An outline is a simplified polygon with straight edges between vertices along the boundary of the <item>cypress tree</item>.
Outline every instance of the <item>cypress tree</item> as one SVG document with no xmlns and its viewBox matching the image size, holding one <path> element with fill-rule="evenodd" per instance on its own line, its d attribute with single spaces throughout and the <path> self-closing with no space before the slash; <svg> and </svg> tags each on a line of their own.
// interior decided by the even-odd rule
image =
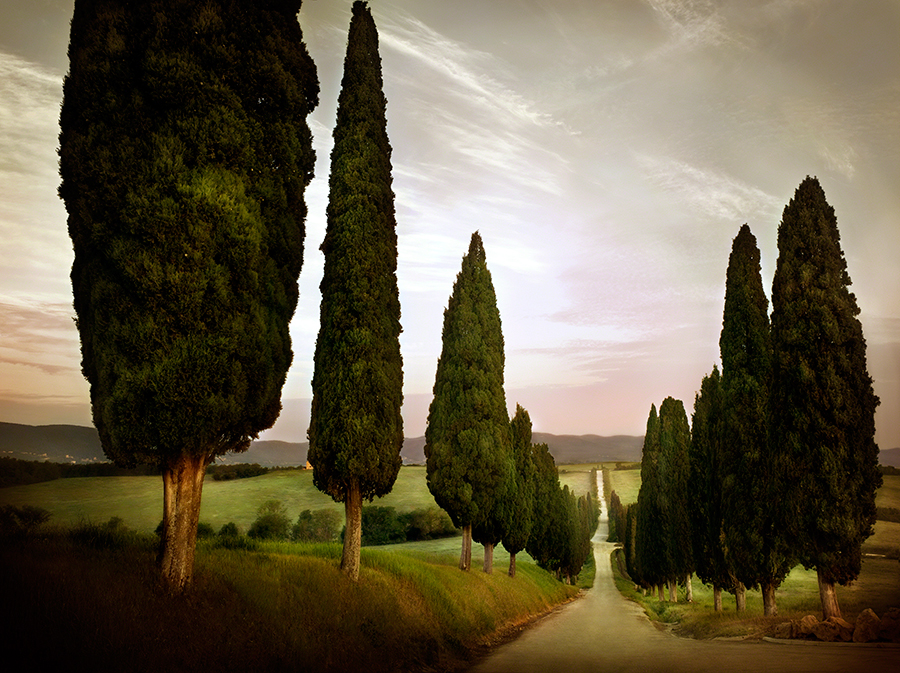
<svg viewBox="0 0 900 673">
<path fill-rule="evenodd" d="M 557 526 L 559 494 L 561 490 L 559 484 L 558 471 L 553 457 L 546 443 L 532 444 L 532 461 L 535 471 L 533 506 L 533 520 L 531 533 L 525 547 L 528 554 L 544 569 L 551 569 L 559 546 L 560 533 Z"/>
<path fill-rule="evenodd" d="M 279 417 L 281 391 L 292 357 L 288 327 L 297 303 L 305 220 L 304 192 L 315 166 L 311 138 L 305 119 L 318 102 L 318 81 L 296 17 L 301 2 L 209 1 L 201 7 L 186 0 L 151 1 L 77 0 L 74 9 L 60 123 L 60 196 L 65 201 L 74 253 L 71 275 L 82 353 L 82 370 L 90 385 L 93 418 L 105 454 L 119 465 L 150 464 L 161 468 L 164 488 L 161 562 L 163 577 L 173 591 L 190 585 L 203 479 L 207 465 L 218 455 L 244 449 Z"/>
<path fill-rule="evenodd" d="M 714 366 L 712 373 L 703 378 L 700 391 L 695 398 L 691 427 L 690 460 L 690 490 L 694 560 L 696 573 L 700 580 L 713 586 L 715 611 L 722 611 L 721 592 L 732 588 L 732 575 L 725 556 L 725 549 L 723 543 L 722 448 L 722 410 L 721 379 L 718 368 Z"/>
<path fill-rule="evenodd" d="M 878 402 L 866 364 L 866 349 L 855 296 L 848 290 L 851 283 L 840 241 L 835 213 L 816 178 L 805 178 L 784 210 L 778 233 L 778 256 L 772 291 L 773 378 L 770 397 L 771 445 L 778 450 L 777 465 L 783 474 L 782 491 L 783 531 L 791 540 L 802 564 L 817 571 L 824 618 L 841 615 L 834 589 L 836 583 L 847 584 L 859 575 L 862 542 L 872 534 L 876 515 L 875 492 L 881 484 L 875 435 L 874 415 Z"/>
<path fill-rule="evenodd" d="M 664 577 L 668 581 L 670 598 L 673 602 L 677 600 L 677 584 L 682 581 L 689 582 L 689 577 L 693 572 L 692 535 L 690 523 L 689 498 L 688 494 L 690 471 L 689 457 L 690 431 L 686 413 L 682 402 L 668 396 L 661 405 L 659 415 L 659 486 L 665 523 L 664 534 Z M 688 590 L 690 601 L 690 584 Z"/>
<path fill-rule="evenodd" d="M 456 526 L 464 528 L 460 568 L 467 571 L 470 567 L 472 526 L 486 521 L 505 482 L 510 466 L 510 429 L 503 386 L 504 366 L 504 345 L 496 297 L 480 234 L 474 232 L 444 314 L 441 355 L 438 361 L 434 387 L 434 397 L 430 405 L 425 436 L 425 449 L 428 487 L 439 506 L 446 510 Z"/>
<path fill-rule="evenodd" d="M 397 238 L 391 174 L 391 149 L 387 135 L 383 88 L 377 30 L 366 3 L 358 1 L 353 4 L 331 159 L 326 235 L 321 247 L 326 259 L 321 287 L 320 329 L 315 352 L 308 458 L 314 469 L 313 480 L 317 488 L 345 505 L 346 527 L 341 567 L 354 580 L 358 578 L 360 556 L 362 501 L 389 494 L 400 468 L 403 427 L 401 414 L 403 373 L 399 343 L 400 307 L 396 276 L 397 260 Z"/>
<path fill-rule="evenodd" d="M 775 525 L 776 511 L 782 507 L 778 477 L 769 447 L 767 409 L 771 379 L 771 343 L 768 314 L 768 301 L 762 287 L 760 255 L 755 238 L 745 223 L 733 242 L 726 275 L 726 289 L 720 345 L 722 364 L 722 437 L 723 528 L 729 563 L 736 578 L 738 595 L 743 587 L 761 587 L 766 615 L 776 615 L 775 590 L 790 570 L 791 565 L 783 530 Z"/>
<path fill-rule="evenodd" d="M 662 505 L 663 499 L 660 469 L 660 426 L 655 404 L 651 404 L 642 451 L 641 470 L 641 484 L 638 495 L 635 528 L 635 564 L 640 578 L 645 588 L 659 587 L 660 600 L 663 599 L 661 586 L 666 580 L 665 543 L 668 525 Z"/>
<path fill-rule="evenodd" d="M 528 412 L 518 404 L 516 412 L 511 422 L 511 450 L 515 467 L 514 478 L 514 488 L 507 501 L 509 510 L 512 514 L 505 534 L 502 539 L 503 546 L 510 555 L 508 575 L 514 578 L 516 574 L 516 554 L 524 549 L 529 539 L 533 525 L 535 478 L 535 468 L 532 457 L 532 426 Z"/>
</svg>

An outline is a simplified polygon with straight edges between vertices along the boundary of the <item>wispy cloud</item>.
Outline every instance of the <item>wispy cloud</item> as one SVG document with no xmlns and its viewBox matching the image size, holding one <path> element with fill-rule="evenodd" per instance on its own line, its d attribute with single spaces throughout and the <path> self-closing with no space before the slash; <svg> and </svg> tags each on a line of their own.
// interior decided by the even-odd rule
<svg viewBox="0 0 900 673">
<path fill-rule="evenodd" d="M 782 206 L 779 199 L 724 173 L 702 168 L 670 157 L 639 154 L 634 158 L 645 171 L 649 180 L 662 190 L 673 192 L 698 212 L 706 216 L 731 223 L 738 221 L 746 221 L 748 215 L 763 212 L 777 214 Z"/>
<path fill-rule="evenodd" d="M 675 50 L 692 50 L 700 47 L 711 46 L 716 47 L 726 44 L 741 44 L 736 35 L 729 30 L 724 16 L 719 10 L 719 4 L 710 0 L 648 0 L 660 21 L 673 38 L 656 56 L 660 56 Z"/>
<path fill-rule="evenodd" d="M 20 354 L 16 357 L 0 356 L 3 362 L 53 368 L 55 365 L 42 365 L 48 356 L 53 357 L 61 350 L 70 351 L 74 348 L 77 354 L 78 333 L 73 322 L 73 311 L 70 305 L 46 303 L 27 304 L 0 300 L 0 350 Z"/>
<path fill-rule="evenodd" d="M 492 55 L 446 37 L 416 18 L 402 14 L 395 22 L 383 22 L 379 29 L 379 38 L 381 44 L 419 62 L 432 71 L 444 77 L 454 85 L 450 90 L 492 113 L 504 116 L 507 120 L 539 126 L 553 126 L 557 123 L 547 114 L 535 108 L 534 103 L 496 78 L 492 73 L 507 71 L 506 67 Z"/>
</svg>

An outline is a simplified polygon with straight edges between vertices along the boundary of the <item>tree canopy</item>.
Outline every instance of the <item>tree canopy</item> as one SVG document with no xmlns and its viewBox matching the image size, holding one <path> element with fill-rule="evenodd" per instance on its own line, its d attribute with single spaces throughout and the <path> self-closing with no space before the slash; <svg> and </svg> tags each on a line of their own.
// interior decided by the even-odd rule
<svg viewBox="0 0 900 673">
<path fill-rule="evenodd" d="M 778 232 L 778 256 L 772 290 L 772 319 L 773 376 L 770 403 L 772 445 L 778 452 L 776 459 L 784 477 L 782 493 L 784 516 L 780 522 L 804 566 L 818 570 L 825 617 L 840 613 L 832 591 L 835 583 L 845 584 L 856 578 L 860 572 L 861 543 L 872 534 L 875 517 L 875 492 L 881 484 L 873 414 L 878 404 L 866 363 L 866 347 L 855 296 L 849 290 L 851 282 L 841 246 L 836 217 L 817 179 L 806 177 L 784 210 Z"/>
<path fill-rule="evenodd" d="M 320 327 L 315 350 L 308 460 L 313 465 L 315 486 L 346 506 L 348 531 L 342 565 L 351 576 L 358 574 L 361 502 L 390 493 L 400 468 L 403 427 L 401 412 L 403 375 L 399 339 L 401 330 L 399 294 L 397 284 L 397 238 L 386 113 L 376 25 L 365 2 L 353 4 L 332 152 L 326 235 L 321 247 L 326 260 L 321 285 Z"/>
<path fill-rule="evenodd" d="M 447 511 L 456 526 L 464 528 L 480 524 L 490 512 L 508 473 L 510 442 L 510 432 L 503 386 L 505 357 L 499 310 L 480 234 L 474 232 L 444 314 L 441 355 L 438 361 L 434 387 L 434 397 L 430 405 L 425 436 L 425 450 L 428 486 L 438 505 Z M 468 567 L 466 559 L 461 558 L 461 565 Z"/>
<path fill-rule="evenodd" d="M 245 450 L 260 431 L 271 426 L 279 415 L 281 391 L 292 357 L 288 327 L 297 303 L 306 211 L 303 193 L 313 174 L 314 154 L 306 117 L 318 102 L 318 80 L 296 17 L 301 2 L 210 1 L 202 6 L 183 0 L 132 3 L 113 0 L 79 0 L 75 3 L 60 121 L 60 196 L 65 202 L 74 255 L 71 278 L 82 352 L 82 370 L 90 385 L 93 417 L 105 454 L 122 466 L 148 462 L 164 469 L 164 573 L 177 584 L 189 583 L 203 469 L 217 454 Z M 181 549 L 180 571 L 167 570 L 167 552 Z M 187 511 L 176 505 L 190 501 Z"/>
</svg>

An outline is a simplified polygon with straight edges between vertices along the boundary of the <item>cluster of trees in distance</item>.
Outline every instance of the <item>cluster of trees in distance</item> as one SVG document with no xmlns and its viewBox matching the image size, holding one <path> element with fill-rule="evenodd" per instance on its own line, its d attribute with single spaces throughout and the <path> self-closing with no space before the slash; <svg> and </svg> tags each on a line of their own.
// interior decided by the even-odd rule
<svg viewBox="0 0 900 673">
<path fill-rule="evenodd" d="M 560 488 L 556 465 L 545 444 L 532 445 L 532 426 L 528 413 L 519 405 L 512 421 L 507 416 L 504 383 L 504 342 L 495 293 L 481 237 L 477 231 L 472 235 L 444 315 L 441 355 L 438 362 L 425 436 L 427 483 L 437 502 L 464 533 L 459 568 L 469 570 L 471 562 L 471 545 L 473 540 L 485 546 L 483 570 L 491 573 L 494 546 L 501 543 L 510 554 L 509 575 L 515 576 L 516 554 L 524 549 L 542 566 L 570 578 L 577 575 L 590 552 L 590 539 L 597 525 L 598 512 L 595 500 L 589 493 L 577 500 L 567 487 Z"/>
<path fill-rule="evenodd" d="M 658 413 L 651 407 L 643 449 L 641 489 L 636 503 L 614 508 L 615 526 L 624 545 L 627 570 L 636 583 L 648 588 L 668 583 L 672 600 L 676 583 L 688 580 L 693 573 L 714 588 L 716 609 L 721 609 L 721 590 L 735 593 L 738 609 L 744 608 L 744 590 L 760 588 L 766 616 L 777 614 L 775 591 L 794 564 L 817 570 L 824 619 L 841 616 L 834 584 L 847 584 L 859 576 L 862 544 L 872 533 L 876 516 L 875 493 L 881 484 L 873 414 L 878 404 L 866 363 L 865 343 L 834 213 L 817 179 L 806 177 L 785 209 L 778 231 L 778 258 L 773 282 L 771 319 L 760 275 L 760 253 L 748 225 L 743 225 L 733 242 L 728 268 L 720 348 L 722 371 L 715 367 L 703 380 L 695 399 L 690 430 L 682 403 L 667 397 Z"/>
</svg>

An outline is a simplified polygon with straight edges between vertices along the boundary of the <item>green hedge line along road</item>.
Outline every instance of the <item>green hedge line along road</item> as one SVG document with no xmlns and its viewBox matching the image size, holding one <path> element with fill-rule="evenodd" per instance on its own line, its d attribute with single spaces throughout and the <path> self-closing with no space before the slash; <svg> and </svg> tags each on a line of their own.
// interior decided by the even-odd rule
<svg viewBox="0 0 900 673">
<path fill-rule="evenodd" d="M 890 645 L 836 644 L 826 643 L 713 640 L 701 641 L 680 638 L 657 628 L 636 604 L 625 599 L 614 585 L 610 555 L 617 545 L 606 542 L 608 526 L 606 502 L 601 499 L 601 521 L 593 538 L 597 569 L 594 585 L 581 599 L 567 605 L 522 634 L 518 639 L 500 647 L 472 669 L 472 673 L 543 673 L 547 671 L 639 673 L 699 673 L 742 672 L 839 673 L 895 670 L 900 660 L 900 648 Z"/>
</svg>

